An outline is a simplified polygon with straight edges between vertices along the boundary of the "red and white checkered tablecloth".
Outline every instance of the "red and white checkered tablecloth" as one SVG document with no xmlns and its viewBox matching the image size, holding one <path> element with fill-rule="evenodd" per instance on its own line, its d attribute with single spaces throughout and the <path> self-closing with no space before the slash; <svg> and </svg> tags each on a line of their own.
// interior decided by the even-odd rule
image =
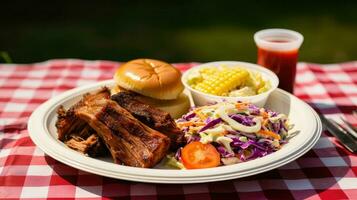
<svg viewBox="0 0 357 200">
<path fill-rule="evenodd" d="M 44 154 L 40 149 L 36 147 L 29 137 L 27 129 L 27 121 L 32 112 L 42 103 L 52 97 L 72 88 L 102 80 L 111 79 L 114 71 L 120 63 L 108 61 L 91 61 L 64 59 L 32 64 L 6 64 L 0 65 L 0 199 L 12 198 L 37 199 L 59 198 L 64 199 L 108 199 L 112 198 L 133 199 L 239 199 L 357 199 L 357 156 L 346 151 L 328 132 L 324 132 L 315 147 L 302 157 L 287 165 L 265 173 L 245 178 L 213 183 L 180 185 L 148 184 L 112 179 L 84 172 L 61 163 Z M 357 107 L 357 61 L 342 64 L 324 65 L 305 63 L 299 63 L 295 93 L 298 97 L 307 102 L 319 112 L 335 117 L 343 115 L 352 123 L 357 124 L 351 113 Z M 185 70 L 196 64 L 194 63 L 175 64 L 180 70 Z"/>
</svg>

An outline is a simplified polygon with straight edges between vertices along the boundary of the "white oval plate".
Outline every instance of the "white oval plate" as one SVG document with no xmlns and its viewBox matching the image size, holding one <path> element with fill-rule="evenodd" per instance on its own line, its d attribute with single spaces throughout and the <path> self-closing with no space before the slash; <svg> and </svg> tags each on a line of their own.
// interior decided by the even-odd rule
<svg viewBox="0 0 357 200">
<path fill-rule="evenodd" d="M 286 92 L 279 89 L 273 92 L 269 98 L 265 107 L 269 108 L 275 111 L 287 114 L 291 122 L 295 126 L 291 132 L 295 135 L 278 151 L 261 158 L 238 164 L 207 169 L 187 170 L 161 169 L 150 169 L 131 167 L 114 164 L 110 160 L 106 159 L 91 158 L 83 155 L 67 147 L 57 139 L 57 134 L 55 124 L 57 117 L 56 111 L 60 105 L 64 105 L 67 109 L 81 98 L 83 94 L 94 91 L 103 86 L 111 86 L 115 83 L 111 80 L 108 80 L 70 90 L 49 100 L 36 109 L 30 117 L 28 124 L 29 135 L 36 145 L 48 155 L 61 162 L 78 169 L 96 174 L 114 178 L 134 181 L 156 183 L 195 183 L 219 181 L 249 176 L 271 170 L 286 164 L 298 158 L 312 148 L 319 138 L 322 130 L 321 122 L 315 111 L 308 105 L 294 96 Z"/>
</svg>

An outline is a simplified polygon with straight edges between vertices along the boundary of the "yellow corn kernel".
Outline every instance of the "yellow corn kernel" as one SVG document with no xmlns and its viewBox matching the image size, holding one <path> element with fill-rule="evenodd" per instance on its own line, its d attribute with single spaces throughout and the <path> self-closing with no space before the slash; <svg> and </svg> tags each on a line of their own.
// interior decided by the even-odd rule
<svg viewBox="0 0 357 200">
<path fill-rule="evenodd" d="M 206 73 L 207 71 L 204 72 L 206 76 L 205 76 L 204 80 L 198 83 L 194 88 L 202 92 L 215 95 L 222 96 L 227 96 L 229 92 L 230 91 L 242 85 L 245 80 L 249 75 L 249 72 L 246 70 L 238 68 L 223 68 L 219 70 L 211 70 L 216 72 L 212 73 Z"/>
<path fill-rule="evenodd" d="M 199 70 L 201 71 L 198 71 L 202 74 L 200 75 L 210 75 L 215 73 L 216 71 L 217 73 L 217 69 L 215 68 L 209 67 L 211 68 L 203 68 Z"/>
</svg>

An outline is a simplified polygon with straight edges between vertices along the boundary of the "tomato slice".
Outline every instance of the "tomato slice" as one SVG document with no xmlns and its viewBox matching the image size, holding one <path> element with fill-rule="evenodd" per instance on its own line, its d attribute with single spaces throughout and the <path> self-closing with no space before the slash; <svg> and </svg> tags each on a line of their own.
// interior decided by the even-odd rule
<svg viewBox="0 0 357 200">
<path fill-rule="evenodd" d="M 210 144 L 204 144 L 200 142 L 196 141 L 188 144 L 182 149 L 181 154 L 182 161 L 184 165 L 187 169 L 188 169 L 211 168 L 220 165 L 220 155 L 214 146 Z"/>
</svg>

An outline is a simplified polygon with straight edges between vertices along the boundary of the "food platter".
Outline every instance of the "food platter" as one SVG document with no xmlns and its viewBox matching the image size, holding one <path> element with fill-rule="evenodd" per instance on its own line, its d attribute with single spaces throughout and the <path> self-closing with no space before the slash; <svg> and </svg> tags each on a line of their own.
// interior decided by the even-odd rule
<svg viewBox="0 0 357 200">
<path fill-rule="evenodd" d="M 28 126 L 29 133 L 31 138 L 38 147 L 51 157 L 65 164 L 84 171 L 113 178 L 133 181 L 155 183 L 197 183 L 218 181 L 239 178 L 257 174 L 277 168 L 290 162 L 301 156 L 312 148 L 319 138 L 322 130 L 320 119 L 314 110 L 308 105 L 294 96 L 277 88 L 270 96 L 265 107 L 266 107 L 287 115 L 294 127 L 291 131 L 293 137 L 278 151 L 261 158 L 237 164 L 206 169 L 182 170 L 155 168 L 150 169 L 125 166 L 112 163 L 111 159 L 105 158 L 91 158 L 83 155 L 69 148 L 57 139 L 57 134 L 55 124 L 57 117 L 56 111 L 61 104 L 67 108 L 77 102 L 86 93 L 95 91 L 104 86 L 110 87 L 114 85 L 114 80 L 108 80 L 73 89 L 63 93 L 49 100 L 36 109 L 29 119 Z"/>
</svg>

